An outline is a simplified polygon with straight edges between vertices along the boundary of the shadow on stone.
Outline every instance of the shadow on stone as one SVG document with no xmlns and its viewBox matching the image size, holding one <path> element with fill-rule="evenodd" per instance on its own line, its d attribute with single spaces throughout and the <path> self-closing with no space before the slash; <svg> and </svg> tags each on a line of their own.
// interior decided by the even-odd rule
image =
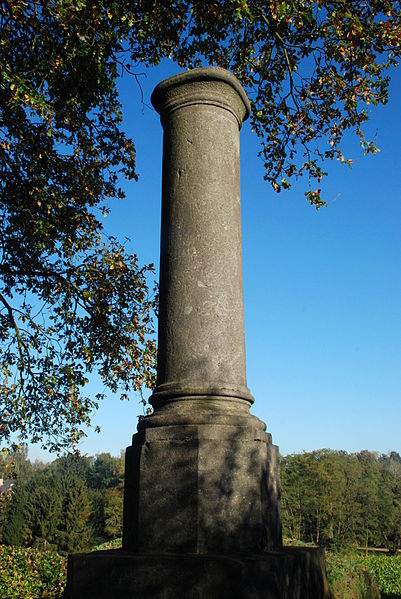
<svg viewBox="0 0 401 599">
<path fill-rule="evenodd" d="M 272 445 L 270 436 L 264 431 L 265 425 L 254 416 L 237 416 L 237 424 L 226 424 L 227 415 L 222 410 L 220 421 L 215 400 L 208 423 L 204 412 L 196 412 L 192 405 L 186 424 L 152 426 L 154 417 L 149 417 L 141 422 L 141 431 L 134 436 L 132 445 L 127 451 L 126 462 L 123 547 L 127 550 L 143 552 L 236 553 L 258 553 L 281 548 L 280 497 L 277 447 Z M 158 416 L 160 422 L 162 409 Z"/>
<path fill-rule="evenodd" d="M 319 549 L 307 549 L 303 550 L 286 548 L 279 552 L 269 552 L 264 555 L 253 556 L 237 555 L 226 556 L 216 555 L 187 555 L 162 554 L 142 555 L 121 551 L 110 551 L 71 555 L 68 564 L 69 578 L 65 599 L 86 599 L 90 598 L 103 599 L 288 599 L 330 599 L 331 595 L 325 573 L 324 552 Z"/>
<path fill-rule="evenodd" d="M 180 74 L 157 85 L 151 101 L 160 114 L 164 130 L 159 332 L 157 385 L 150 400 L 155 413 L 140 420 L 132 445 L 127 449 L 124 500 L 123 550 L 69 556 L 67 599 L 327 599 L 329 595 L 323 553 L 319 550 L 282 549 L 278 450 L 262 422 L 248 412 L 253 400 L 246 382 L 242 271 L 239 132 L 243 121 L 250 114 L 250 103 L 242 87 L 232 74 L 222 69 L 206 68 Z"/>
<path fill-rule="evenodd" d="M 324 551 L 319 549 L 281 548 L 277 448 L 271 444 L 270 436 L 263 431 L 264 424 L 249 415 L 239 427 L 215 424 L 150 427 L 152 416 L 144 421 L 142 430 L 134 436 L 132 446 L 127 450 L 124 528 L 124 549 L 69 556 L 67 598 L 72 599 L 132 599 L 329 599 L 330 593 L 325 573 Z"/>
</svg>

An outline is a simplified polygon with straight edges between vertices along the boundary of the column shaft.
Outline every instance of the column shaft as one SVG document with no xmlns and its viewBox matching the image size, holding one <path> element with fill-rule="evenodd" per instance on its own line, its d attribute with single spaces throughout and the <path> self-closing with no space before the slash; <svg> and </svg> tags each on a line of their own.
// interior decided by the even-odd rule
<svg viewBox="0 0 401 599">
<path fill-rule="evenodd" d="M 225 77 L 208 84 L 196 80 L 196 72 L 185 81 L 179 76 L 165 82 L 155 90 L 152 100 L 161 114 L 164 131 L 162 213 L 160 276 L 160 299 L 157 385 L 151 401 L 156 406 L 173 399 L 197 396 L 229 396 L 253 402 L 246 384 L 242 270 L 239 128 L 248 110 L 247 100 L 233 86 L 242 89 L 231 75 L 219 69 L 207 69 Z M 180 86 L 173 85 L 176 78 Z"/>
</svg>

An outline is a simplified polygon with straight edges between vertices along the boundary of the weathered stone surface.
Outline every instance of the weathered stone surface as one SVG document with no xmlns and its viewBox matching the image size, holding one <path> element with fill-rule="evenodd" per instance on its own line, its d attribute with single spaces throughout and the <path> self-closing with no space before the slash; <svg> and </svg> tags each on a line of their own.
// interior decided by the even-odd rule
<svg viewBox="0 0 401 599">
<path fill-rule="evenodd" d="M 281 527 L 278 452 L 265 430 L 265 424 L 248 413 L 253 399 L 246 385 L 242 274 L 239 156 L 239 130 L 250 109 L 244 90 L 231 74 L 221 69 L 209 68 L 179 75 L 162 82 L 153 93 L 152 102 L 160 113 L 164 130 L 159 337 L 157 385 L 151 399 L 155 409 L 154 414 L 141 420 L 126 459 L 123 545 L 126 550 L 142 552 L 222 553 L 243 552 L 255 553 L 281 548 Z"/>
<path fill-rule="evenodd" d="M 239 130 L 250 109 L 248 99 L 238 81 L 225 70 L 212 68 L 198 70 L 168 79 L 156 87 L 151 100 L 161 115 L 164 132 L 159 337 L 157 386 L 151 398 L 155 413 L 141 420 L 126 459 L 123 545 L 126 550 L 142 552 L 222 553 L 243 552 L 255 553 L 281 548 L 281 530 L 278 452 L 265 430 L 265 424 L 248 413 L 253 399 L 246 385 L 242 273 L 239 161 Z"/>
<path fill-rule="evenodd" d="M 271 444 L 271 436 L 264 432 L 264 425 L 256 417 L 243 418 L 242 425 L 213 424 L 181 424 L 144 429 L 133 437 L 133 446 L 127 449 L 126 460 L 124 522 L 124 549 L 141 552 L 238 553 L 258 553 L 281 547 L 280 490 L 278 484 L 279 457 L 277 447 Z"/>
<path fill-rule="evenodd" d="M 172 77 L 157 86 L 152 97 L 153 104 L 160 113 L 164 130 L 159 330 L 158 335 L 158 362 L 157 385 L 150 402 L 156 407 L 178 397 L 181 401 L 194 396 L 210 397 L 223 396 L 242 398 L 250 405 L 253 399 L 246 385 L 242 273 L 239 129 L 250 108 L 246 94 L 236 79 L 224 69 L 207 68 Z"/>
<path fill-rule="evenodd" d="M 227 70 L 208 68 L 182 74 L 162 82 L 155 90 L 151 100 L 160 113 L 164 130 L 159 337 L 157 385 L 151 398 L 155 414 L 141 419 L 131 447 L 126 450 L 123 550 L 69 556 L 67 599 L 329 599 L 323 553 L 317 551 L 282 550 L 278 451 L 265 431 L 266 425 L 248 412 L 253 400 L 246 383 L 242 276 L 239 159 L 239 131 L 243 120 L 249 115 L 249 101 L 239 83 Z"/>
<path fill-rule="evenodd" d="M 68 570 L 69 574 L 66 595 L 67 599 L 332 599 L 325 571 L 324 551 L 317 549 L 288 549 L 278 552 L 272 552 L 262 555 L 235 556 L 158 554 L 143 555 L 120 551 L 107 551 L 73 555 L 69 557 Z"/>
</svg>

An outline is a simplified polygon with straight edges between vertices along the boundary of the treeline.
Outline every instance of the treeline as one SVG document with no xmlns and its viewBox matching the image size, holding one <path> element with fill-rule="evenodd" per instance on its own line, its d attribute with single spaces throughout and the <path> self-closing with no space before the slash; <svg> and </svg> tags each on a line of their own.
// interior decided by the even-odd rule
<svg viewBox="0 0 401 599">
<path fill-rule="evenodd" d="M 335 547 L 354 546 L 384 548 L 395 553 L 401 546 L 401 456 L 395 452 L 385 455 L 364 451 L 353 454 L 322 449 L 318 451 L 286 456 L 281 459 L 282 511 L 284 537 L 288 539 Z M 62 457 L 48 464 L 30 462 L 24 450 L 0 458 L 0 477 L 16 480 L 14 486 L 0 497 L 0 543 L 17 546 L 46 548 L 64 552 L 81 551 L 108 540 L 122 536 L 122 522 L 124 456 L 113 457 L 106 452 L 91 458 L 77 454 Z"/>
<path fill-rule="evenodd" d="M 291 455 L 282 458 L 281 469 L 283 527 L 285 536 L 291 539 L 336 547 L 352 546 L 384 548 L 395 553 L 401 546 L 401 456 L 394 451 L 387 455 L 381 455 L 367 451 L 351 454 L 323 449 L 314 452 Z"/>
<path fill-rule="evenodd" d="M 121 536 L 122 530 L 123 482 L 124 464 L 124 457 L 113 457 L 108 453 L 99 454 L 95 457 L 88 457 L 74 454 L 59 458 L 50 464 L 36 463 L 32 464 L 26 457 L 26 450 L 0 458 L 0 477 L 15 480 L 14 486 L 0 498 L 0 543 L 24 547 L 35 547 L 67 552 L 81 551 L 101 542 Z"/>
</svg>

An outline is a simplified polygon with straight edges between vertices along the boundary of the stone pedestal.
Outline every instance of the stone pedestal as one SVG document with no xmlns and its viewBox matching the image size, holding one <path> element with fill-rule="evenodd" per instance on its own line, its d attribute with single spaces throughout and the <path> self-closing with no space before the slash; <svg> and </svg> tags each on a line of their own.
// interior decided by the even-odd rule
<svg viewBox="0 0 401 599">
<path fill-rule="evenodd" d="M 210 68 L 197 70 L 170 78 L 157 86 L 151 99 L 160 114 L 164 130 L 158 362 L 157 383 L 151 399 L 155 413 L 141 420 L 126 458 L 123 548 L 129 551 L 143 552 L 222 553 L 257 553 L 281 548 L 281 535 L 278 451 L 265 431 L 266 425 L 248 412 L 253 400 L 246 384 L 241 239 L 240 170 L 239 134 L 242 121 L 249 115 L 250 107 L 244 90 L 231 74 L 221 69 Z"/>
<path fill-rule="evenodd" d="M 123 539 L 123 551 L 70 556 L 67 595 L 70 599 L 112 597 L 116 599 L 261 599 L 322 599 L 329 596 L 321 552 L 282 551 L 278 447 L 274 446 L 263 422 L 248 413 L 253 400 L 246 382 L 242 277 L 239 130 L 251 107 L 240 82 L 224 69 L 206 68 L 173 77 L 157 85 L 151 100 L 160 114 L 164 132 L 159 331 L 157 384 L 151 399 L 155 414 L 141 419 L 126 456 Z"/>
<path fill-rule="evenodd" d="M 332 599 L 325 571 L 324 551 L 319 549 L 304 550 L 288 548 L 280 552 L 270 552 L 264 555 L 223 555 L 160 554 L 144 555 L 120 551 L 105 551 L 69 556 L 66 599 Z"/>
<path fill-rule="evenodd" d="M 243 426 L 213 423 L 187 424 L 148 428 L 135 435 L 133 446 L 127 449 L 126 460 L 124 546 L 127 550 L 142 552 L 222 553 L 257 553 L 281 547 L 278 478 L 278 451 L 256 420 Z"/>
</svg>

